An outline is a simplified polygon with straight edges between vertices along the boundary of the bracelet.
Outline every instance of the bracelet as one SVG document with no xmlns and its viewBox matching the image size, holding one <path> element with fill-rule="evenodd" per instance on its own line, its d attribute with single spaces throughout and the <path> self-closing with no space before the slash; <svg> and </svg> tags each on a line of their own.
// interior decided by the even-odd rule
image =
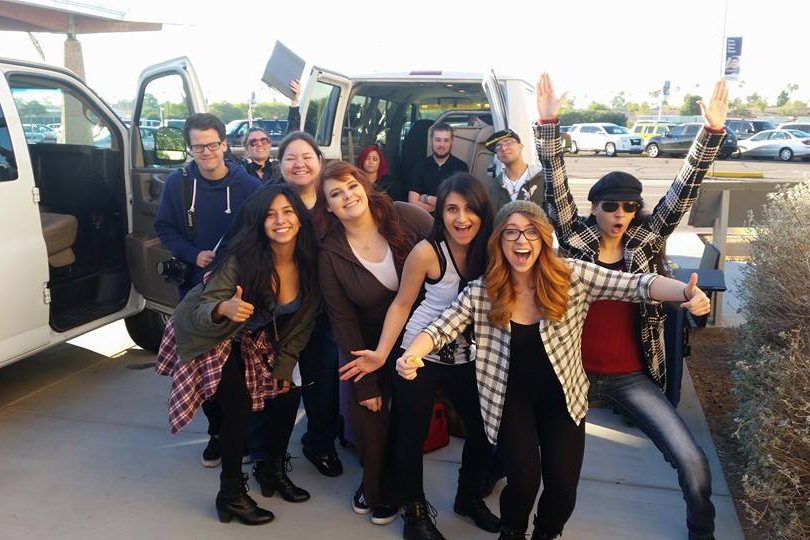
<svg viewBox="0 0 810 540">
<path fill-rule="evenodd" d="M 686 294 L 686 289 L 689 287 L 684 287 L 684 289 L 682 289 L 682 292 L 685 300 L 688 302 L 691 300 Z"/>
</svg>

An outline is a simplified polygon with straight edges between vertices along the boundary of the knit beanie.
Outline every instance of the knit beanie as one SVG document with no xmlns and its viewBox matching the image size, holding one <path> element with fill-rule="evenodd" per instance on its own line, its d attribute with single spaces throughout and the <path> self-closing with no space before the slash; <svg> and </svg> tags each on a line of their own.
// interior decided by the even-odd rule
<svg viewBox="0 0 810 540">
<path fill-rule="evenodd" d="M 524 200 L 516 200 L 505 204 L 497 213 L 494 220 L 493 229 L 496 229 L 513 214 L 517 212 L 521 212 L 533 215 L 541 219 L 545 224 L 550 225 L 545 211 L 540 206 L 530 201 Z"/>
</svg>

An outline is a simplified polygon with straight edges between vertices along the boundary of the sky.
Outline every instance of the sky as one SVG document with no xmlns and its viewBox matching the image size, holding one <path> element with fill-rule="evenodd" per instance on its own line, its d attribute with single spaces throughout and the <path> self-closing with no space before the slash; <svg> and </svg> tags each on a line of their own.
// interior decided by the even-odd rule
<svg viewBox="0 0 810 540">
<path fill-rule="evenodd" d="M 757 92 L 771 102 L 789 83 L 800 86 L 790 97 L 810 102 L 810 71 L 808 57 L 810 0 L 782 0 L 776 10 L 760 0 L 670 0 L 666 2 L 628 0 L 522 1 L 503 2 L 412 0 L 405 2 L 330 1 L 294 2 L 229 0 L 225 2 L 142 0 L 137 5 L 117 0 L 94 3 L 127 13 L 127 19 L 165 23 L 162 32 L 81 35 L 87 82 L 109 102 L 134 98 L 139 73 L 146 66 L 179 56 L 190 57 L 208 101 L 246 101 L 254 91 L 259 101 L 285 100 L 259 81 L 276 39 L 280 40 L 308 62 L 346 74 L 434 69 L 481 72 L 493 69 L 502 74 L 516 75 L 533 83 L 541 71 L 549 71 L 559 93 L 566 90 L 580 108 L 593 101 L 607 103 L 622 90 L 629 101 L 654 101 L 648 94 L 671 80 L 671 103 L 679 105 L 684 93 L 703 94 L 707 100 L 714 81 L 720 77 L 723 51 L 724 13 L 728 4 L 725 36 L 742 36 L 741 83 L 730 83 L 732 98 Z M 0 32 L 0 56 L 41 61 L 30 37 L 26 33 Z M 48 63 L 62 64 L 65 35 L 35 33 Z"/>
</svg>

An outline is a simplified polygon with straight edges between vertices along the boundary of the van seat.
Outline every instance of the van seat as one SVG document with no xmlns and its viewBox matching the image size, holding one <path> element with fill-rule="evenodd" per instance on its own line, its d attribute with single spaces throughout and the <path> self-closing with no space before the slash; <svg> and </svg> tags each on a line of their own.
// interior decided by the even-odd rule
<svg viewBox="0 0 810 540">
<path fill-rule="evenodd" d="M 49 265 L 53 267 L 62 267 L 67 266 L 75 262 L 75 255 L 72 249 L 73 244 L 75 243 L 78 231 L 78 222 L 75 216 L 69 215 L 46 212 L 40 212 L 40 216 L 44 238 L 46 245 Z"/>
<path fill-rule="evenodd" d="M 494 176 L 488 170 L 493 164 L 493 160 L 494 154 L 487 149 L 484 143 L 491 137 L 494 132 L 493 126 L 489 125 L 485 125 L 477 133 L 473 150 L 473 155 L 469 164 L 471 174 L 488 185 Z"/>
</svg>

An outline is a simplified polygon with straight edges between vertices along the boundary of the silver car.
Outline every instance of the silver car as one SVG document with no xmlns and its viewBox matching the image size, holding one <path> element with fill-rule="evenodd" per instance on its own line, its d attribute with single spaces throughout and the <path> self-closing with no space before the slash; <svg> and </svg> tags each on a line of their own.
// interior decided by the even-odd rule
<svg viewBox="0 0 810 540">
<path fill-rule="evenodd" d="M 743 157 L 777 158 L 783 161 L 789 161 L 796 157 L 804 159 L 810 159 L 810 134 L 798 130 L 786 129 L 773 129 L 760 132 L 747 139 L 738 141 L 738 154 Z"/>
</svg>

